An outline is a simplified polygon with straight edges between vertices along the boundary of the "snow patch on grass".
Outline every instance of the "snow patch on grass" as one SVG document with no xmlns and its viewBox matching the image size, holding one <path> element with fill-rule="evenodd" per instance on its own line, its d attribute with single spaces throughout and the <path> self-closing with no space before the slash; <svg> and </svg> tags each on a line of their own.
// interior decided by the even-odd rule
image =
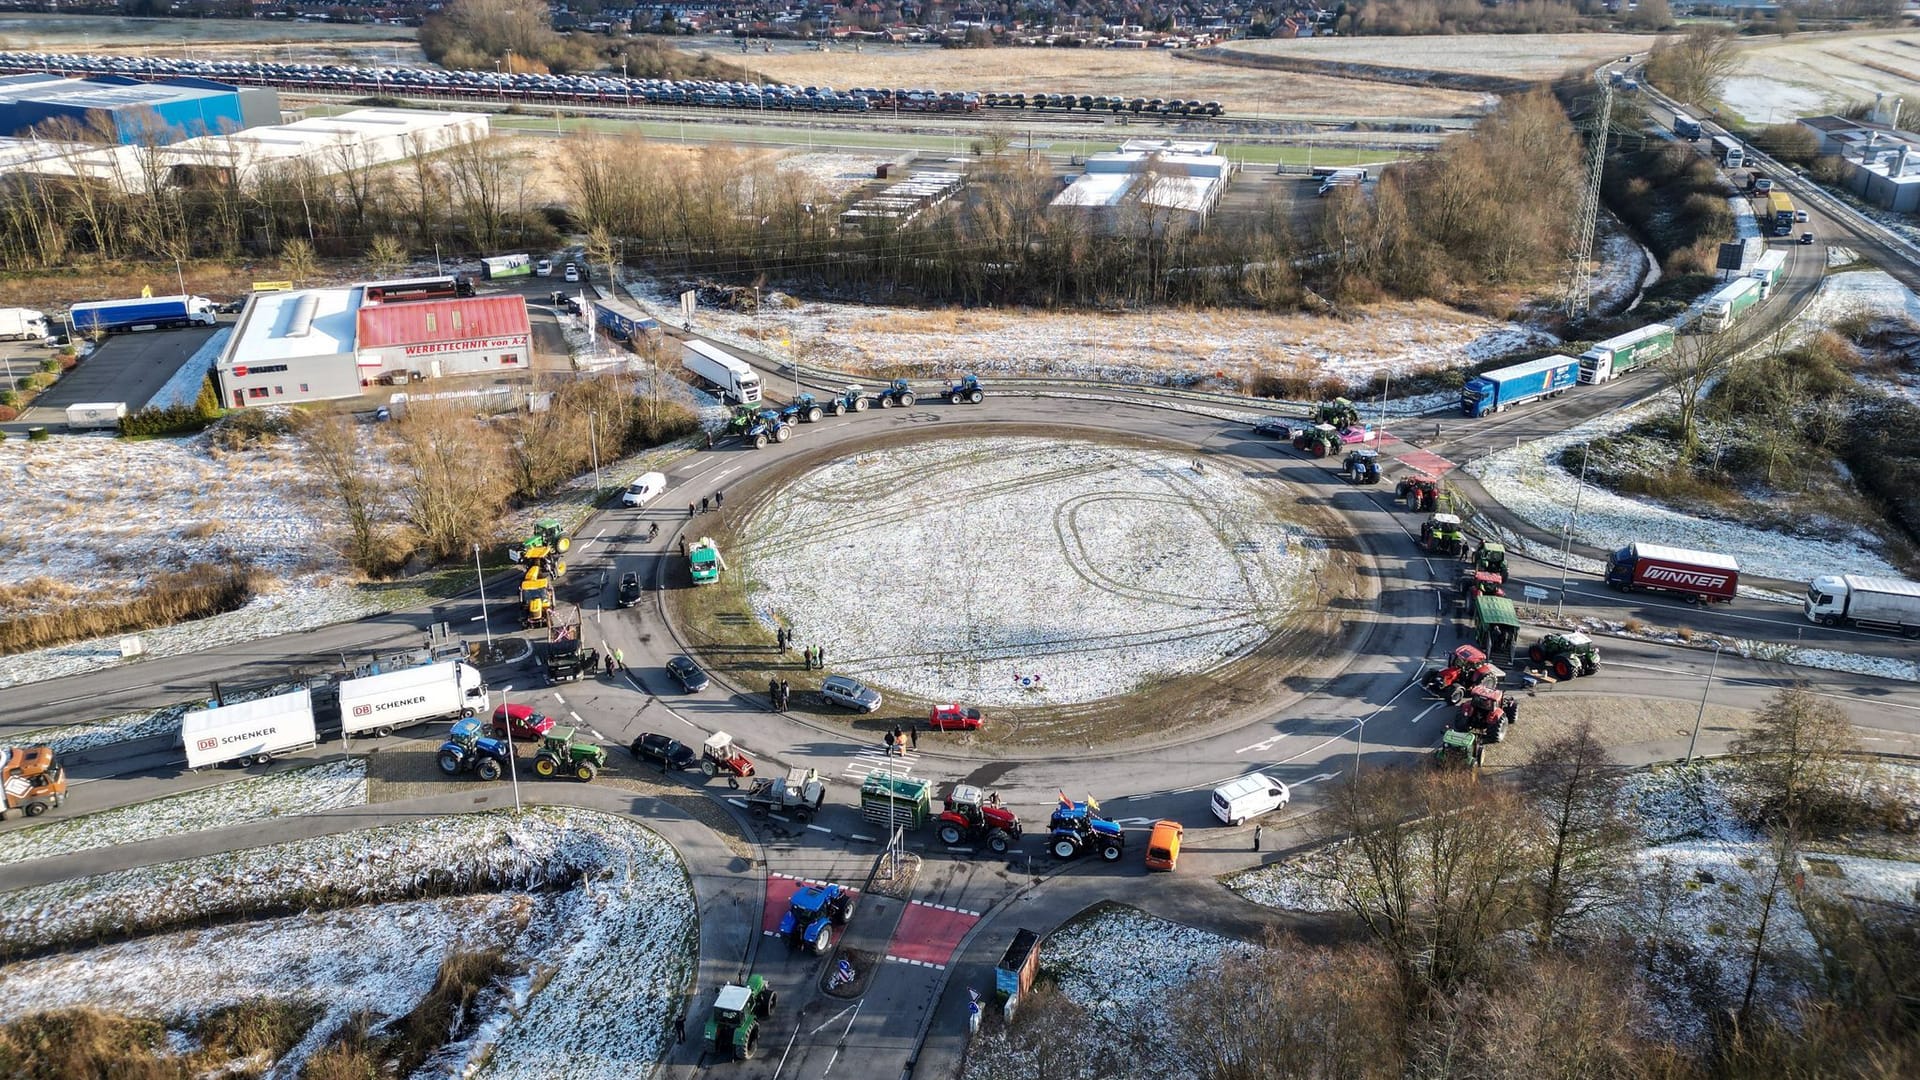
<svg viewBox="0 0 1920 1080">
<path fill-rule="evenodd" d="M 1251 902 L 1281 909 L 1313 913 L 1327 913 L 1345 910 L 1346 890 L 1333 873 L 1345 846 L 1344 842 L 1336 842 L 1226 879 L 1227 887 Z"/>
<path fill-rule="evenodd" d="M 75 817 L 43 818 L 37 826 L 0 834 L 0 865 L 254 822 L 364 804 L 367 796 L 366 767 L 361 758 L 326 763 L 265 776 L 249 777 L 211 788 L 188 792 L 138 804 Z"/>
<path fill-rule="evenodd" d="M 927 700 L 957 697 L 982 705 L 1079 703 L 1120 694 L 1156 678 L 1195 674 L 1217 667 L 1268 639 L 1284 613 L 1311 585 L 1323 557 L 1318 541 L 1284 519 L 1282 506 L 1233 470 L 1195 470 L 1192 459 L 1155 450 L 1028 438 L 943 441 L 861 454 L 819 468 L 757 508 L 745 532 L 753 538 L 733 559 L 761 619 L 789 624 L 800 641 L 829 642 L 833 668 Z"/>
</svg>

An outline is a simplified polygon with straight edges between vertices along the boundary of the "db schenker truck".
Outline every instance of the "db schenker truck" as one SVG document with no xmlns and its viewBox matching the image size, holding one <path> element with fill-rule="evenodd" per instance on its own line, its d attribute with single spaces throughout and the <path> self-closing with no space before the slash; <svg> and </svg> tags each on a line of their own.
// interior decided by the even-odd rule
<svg viewBox="0 0 1920 1080">
<path fill-rule="evenodd" d="M 458 719 L 482 714 L 490 708 L 487 691 L 479 670 L 463 662 L 449 661 L 386 672 L 343 681 L 338 688 L 343 735 L 370 732 L 377 736 L 388 736 L 396 729 L 438 719 Z"/>
<path fill-rule="evenodd" d="M 760 377 L 745 362 L 717 347 L 699 340 L 689 339 L 681 341 L 683 368 L 736 404 L 755 404 L 762 400 Z"/>
<path fill-rule="evenodd" d="M 1908 639 L 1920 638 L 1920 583 L 1896 579 L 1845 575 L 1815 577 L 1810 584 L 1804 604 L 1806 617 L 1814 623 L 1831 626 L 1854 625 L 1897 631 Z"/>
<path fill-rule="evenodd" d="M 70 316 L 75 332 L 83 334 L 183 327 L 195 325 L 210 326 L 216 324 L 215 305 L 209 299 L 197 296 L 178 295 L 76 303 L 70 308 Z"/>
<path fill-rule="evenodd" d="M 1581 362 L 1575 358 L 1559 354 L 1487 372 L 1467 381 L 1461 391 L 1460 406 L 1467 417 L 1479 417 L 1530 401 L 1558 395 L 1577 384 Z"/>
<path fill-rule="evenodd" d="M 182 718 L 182 736 L 189 770 L 227 763 L 264 764 L 272 758 L 310 748 L 318 744 L 310 690 L 303 689 L 290 693 L 189 712 Z"/>
<path fill-rule="evenodd" d="M 1613 553 L 1609 558 L 1604 578 L 1608 585 L 1621 591 L 1649 591 L 1675 593 L 1692 603 L 1731 602 L 1737 590 L 1739 570 L 1736 559 L 1726 555 L 1643 543 L 1634 543 Z"/>
<path fill-rule="evenodd" d="M 1667 354 L 1674 347 L 1674 328 L 1667 324 L 1651 324 L 1622 335 L 1599 342 L 1582 354 L 1580 360 L 1579 382 L 1586 384 L 1603 383 Z"/>
<path fill-rule="evenodd" d="M 1706 332 L 1718 333 L 1734 323 L 1745 312 L 1759 302 L 1762 292 L 1762 283 L 1758 278 L 1744 277 L 1728 283 L 1709 297 L 1702 306 L 1700 317 L 1701 328 Z"/>
</svg>

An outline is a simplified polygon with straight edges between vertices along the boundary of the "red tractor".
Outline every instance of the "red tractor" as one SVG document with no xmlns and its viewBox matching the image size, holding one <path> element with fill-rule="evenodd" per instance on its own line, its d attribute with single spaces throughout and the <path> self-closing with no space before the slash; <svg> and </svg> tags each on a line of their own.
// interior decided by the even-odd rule
<svg viewBox="0 0 1920 1080">
<path fill-rule="evenodd" d="M 1432 513 L 1438 510 L 1441 494 L 1440 485 L 1437 480 L 1423 476 L 1402 478 L 1396 485 L 1396 495 L 1405 501 L 1407 509 L 1412 512 Z"/>
<path fill-rule="evenodd" d="M 1482 742 L 1496 743 L 1502 741 L 1506 729 L 1517 717 L 1517 701 L 1507 698 L 1498 688 L 1483 682 L 1471 690 L 1459 708 L 1459 714 L 1452 725 L 1453 730 L 1474 733 Z"/>
<path fill-rule="evenodd" d="M 1504 672 L 1490 663 L 1482 650 L 1471 644 L 1464 644 L 1453 650 L 1446 666 L 1427 673 L 1422 686 L 1429 692 L 1448 701 L 1452 705 L 1460 705 L 1471 690 L 1482 685 L 1496 685 L 1504 678 Z"/>
<path fill-rule="evenodd" d="M 1500 575 L 1490 570 L 1468 570 L 1462 572 L 1459 583 L 1461 606 L 1471 607 L 1478 596 L 1504 597 L 1504 581 Z"/>
<path fill-rule="evenodd" d="M 956 702 L 934 705 L 931 709 L 928 723 L 930 730 L 941 731 L 970 731 L 980 729 L 984 724 L 984 719 L 981 709 L 964 706 Z"/>
<path fill-rule="evenodd" d="M 738 787 L 740 778 L 753 776 L 755 772 L 754 762 L 736 747 L 730 735 L 724 732 L 716 732 L 705 741 L 702 748 L 700 767 L 708 777 L 724 774 L 729 777 L 729 787 Z"/>
<path fill-rule="evenodd" d="M 1002 806 L 997 792 L 983 795 L 979 788 L 971 785 L 956 785 L 944 801 L 944 809 L 935 822 L 937 835 L 943 844 L 952 845 L 983 840 L 996 855 L 1008 852 L 1021 836 L 1021 825 L 1016 814 Z"/>
</svg>

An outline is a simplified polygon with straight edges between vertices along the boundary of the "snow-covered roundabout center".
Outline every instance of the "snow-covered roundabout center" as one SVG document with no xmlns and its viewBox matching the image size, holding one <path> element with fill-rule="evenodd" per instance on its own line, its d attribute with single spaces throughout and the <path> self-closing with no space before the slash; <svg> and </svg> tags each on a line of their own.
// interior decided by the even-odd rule
<svg viewBox="0 0 1920 1080">
<path fill-rule="evenodd" d="M 923 702 L 956 699 L 1001 710 L 1069 708 L 1176 685 L 1273 652 L 1274 643 L 1320 618 L 1351 576 L 1336 573 L 1326 511 L 1299 505 L 1287 487 L 1223 458 L 1197 459 L 1190 451 L 1148 441 L 1113 437 L 1009 434 L 877 443 L 805 463 L 770 483 L 732 528 L 727 572 L 758 630 L 791 627 L 795 650 L 820 644 L 832 673 L 853 675 L 891 696 Z"/>
</svg>

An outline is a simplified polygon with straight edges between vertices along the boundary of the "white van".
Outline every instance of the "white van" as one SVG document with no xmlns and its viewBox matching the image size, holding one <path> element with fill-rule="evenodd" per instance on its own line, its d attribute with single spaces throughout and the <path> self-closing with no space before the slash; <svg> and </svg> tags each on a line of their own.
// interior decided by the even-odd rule
<svg viewBox="0 0 1920 1080">
<path fill-rule="evenodd" d="M 621 504 L 626 507 L 635 507 L 644 505 L 664 491 L 667 485 L 665 475 L 660 472 L 648 472 L 638 477 L 630 484 L 621 497 Z"/>
<path fill-rule="evenodd" d="M 1229 826 L 1237 826 L 1252 818 L 1258 817 L 1286 805 L 1291 797 L 1287 785 L 1260 773 L 1255 773 L 1237 778 L 1216 788 L 1212 794 L 1211 805 L 1214 814 Z"/>
</svg>

